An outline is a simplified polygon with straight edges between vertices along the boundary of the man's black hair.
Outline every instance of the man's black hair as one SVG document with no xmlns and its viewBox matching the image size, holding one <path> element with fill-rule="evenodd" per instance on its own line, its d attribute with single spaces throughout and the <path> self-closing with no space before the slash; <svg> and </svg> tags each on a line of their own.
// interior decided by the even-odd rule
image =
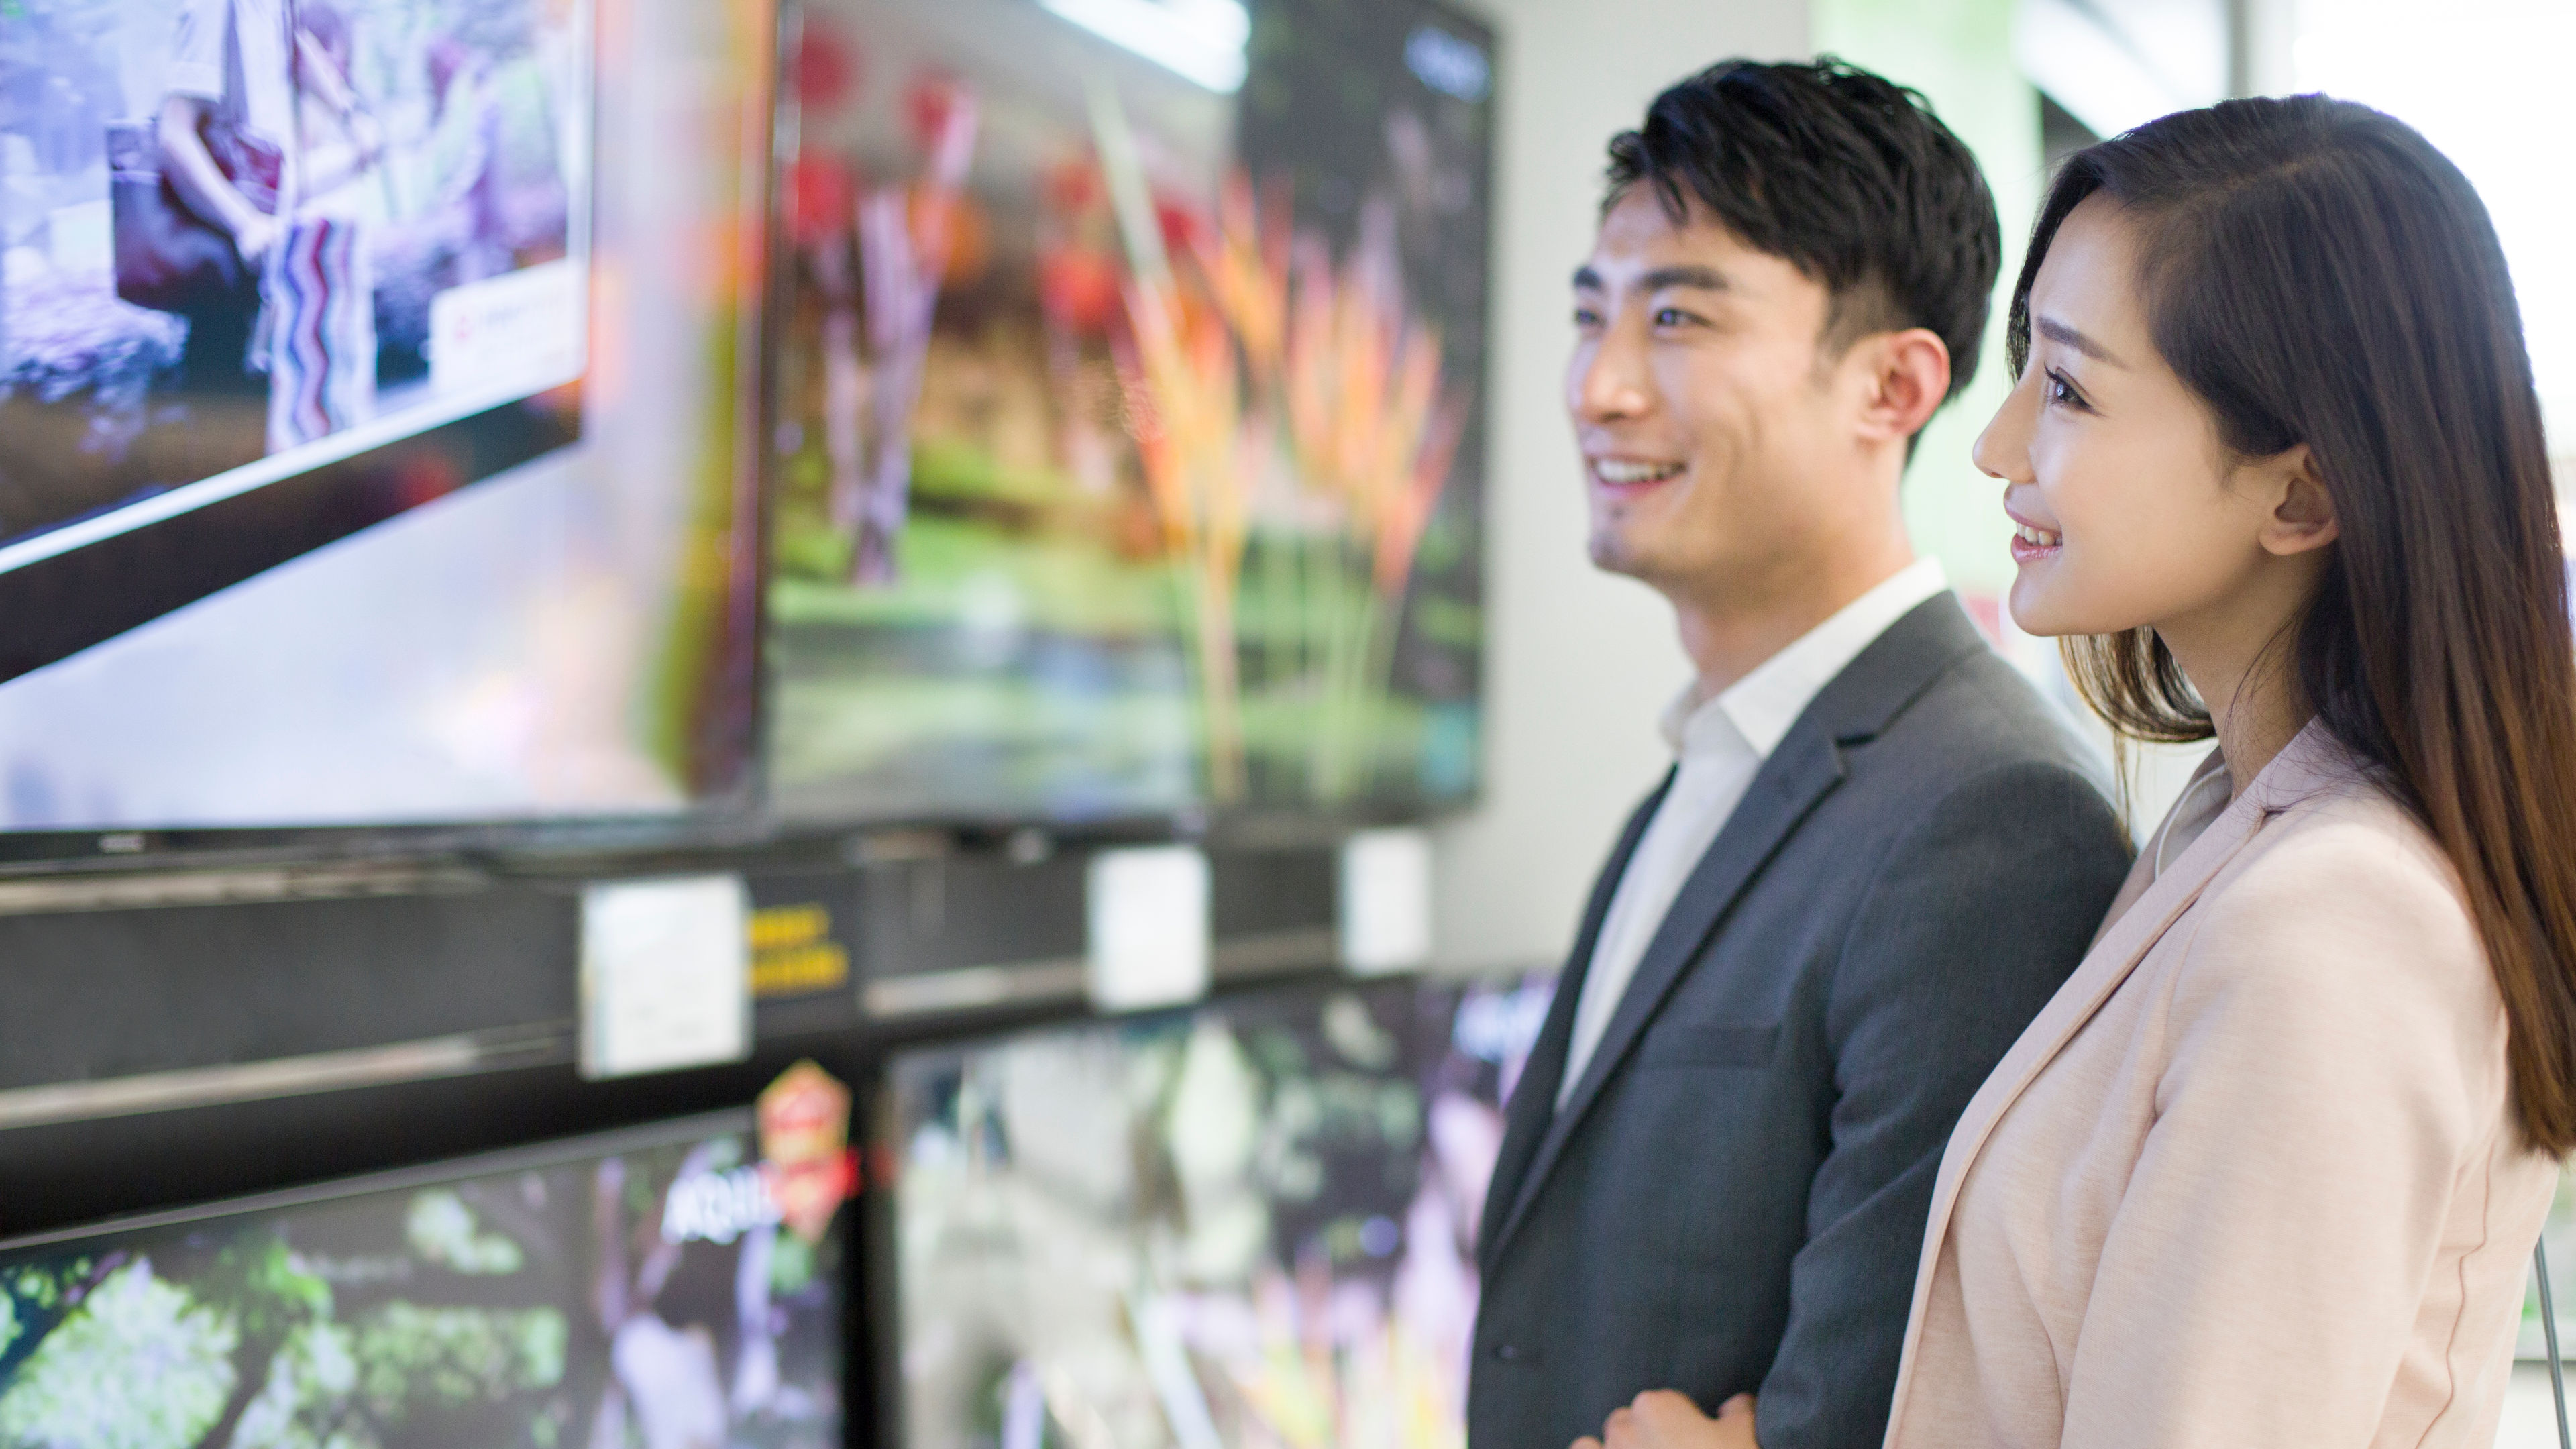
<svg viewBox="0 0 2576 1449">
<path fill-rule="evenodd" d="M 1996 205 L 1970 150 L 1935 116 L 1921 94 L 1827 55 L 1810 62 L 1723 61 L 1664 90 L 1651 105 L 1642 129 L 1620 133 L 1610 142 L 1606 210 L 1639 184 L 1650 186 L 1676 224 L 1687 219 L 1695 201 L 1749 246 L 1788 261 L 1827 289 L 1831 302 L 1823 345 L 1835 353 L 1870 333 L 1920 326 L 1942 338 L 1952 363 L 1949 397 L 1955 398 L 1974 376 L 1999 269 L 2002 242 Z"/>
</svg>

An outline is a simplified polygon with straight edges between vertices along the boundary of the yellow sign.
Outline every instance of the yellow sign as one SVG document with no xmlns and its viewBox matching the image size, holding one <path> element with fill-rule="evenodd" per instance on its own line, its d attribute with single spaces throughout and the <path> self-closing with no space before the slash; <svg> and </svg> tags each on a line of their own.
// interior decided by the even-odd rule
<svg viewBox="0 0 2576 1449">
<path fill-rule="evenodd" d="M 830 937 L 830 913 L 825 906 L 811 903 L 763 908 L 752 913 L 749 923 L 752 993 L 758 999 L 815 994 L 845 988 L 852 977 L 846 949 Z"/>
</svg>

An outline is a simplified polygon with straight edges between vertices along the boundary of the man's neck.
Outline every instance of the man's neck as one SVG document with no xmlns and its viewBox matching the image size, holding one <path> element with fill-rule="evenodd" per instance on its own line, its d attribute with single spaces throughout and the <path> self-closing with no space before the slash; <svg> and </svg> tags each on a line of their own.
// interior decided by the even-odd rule
<svg viewBox="0 0 2576 1449">
<path fill-rule="evenodd" d="M 1916 556 L 1902 536 L 1879 548 L 1847 551 L 1837 557 L 1779 572 L 1776 586 L 1757 595 L 1718 590 L 1705 595 L 1666 591 L 1674 607 L 1682 646 L 1697 671 L 1697 696 L 1704 701 L 1723 692 L 1822 623 L 1910 565 Z"/>
</svg>

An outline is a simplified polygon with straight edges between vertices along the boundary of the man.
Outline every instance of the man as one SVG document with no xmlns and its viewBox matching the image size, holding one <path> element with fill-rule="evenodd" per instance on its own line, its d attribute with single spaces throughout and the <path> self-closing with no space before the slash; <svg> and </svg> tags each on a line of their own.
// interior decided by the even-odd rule
<svg viewBox="0 0 2576 1449">
<path fill-rule="evenodd" d="M 1913 559 L 1899 489 L 1915 433 L 1972 375 L 1999 261 L 1996 209 L 1970 154 L 1912 93 L 1831 60 L 1808 64 L 1723 63 L 1664 92 L 1640 129 L 1611 142 L 1610 191 L 1591 258 L 1574 276 L 1578 340 L 1566 388 L 1587 472 L 1592 558 L 1665 594 L 1698 677 L 1663 721 L 1678 766 L 1629 822 L 1593 895 L 1559 993 L 1516 1094 L 1479 1236 L 1484 1285 L 1471 1372 L 1470 1439 L 1477 1449 L 1562 1449 L 1621 1410 L 1614 1440 L 1861 1449 L 1882 1439 L 1932 1183 L 1948 1132 L 1989 1069 L 2078 961 L 2124 875 L 2128 845 L 2073 741 L 2034 692 L 1981 642 L 1933 561 Z"/>
<path fill-rule="evenodd" d="M 156 122 L 164 175 L 191 212 L 232 239 L 245 275 L 233 295 L 211 298 L 192 310 L 181 378 L 192 398 L 210 401 L 267 394 L 265 371 L 249 359 L 260 301 L 258 281 L 296 200 L 298 169 L 293 20 L 287 0 L 183 0 L 177 14 L 165 95 Z"/>
<path fill-rule="evenodd" d="M 277 452 L 364 420 L 373 410 L 375 348 L 371 281 L 361 222 L 311 202 L 374 164 L 383 149 L 382 131 L 359 103 L 347 75 L 347 24 L 328 3 L 291 0 L 183 0 L 177 15 L 165 95 L 155 128 L 166 176 L 188 209 L 231 239 L 243 272 L 239 286 L 192 306 L 180 380 L 191 401 L 210 411 L 247 399 L 265 399 L 265 451 Z M 323 175 L 310 171 L 304 135 L 309 122 L 335 120 L 346 137 Z"/>
</svg>

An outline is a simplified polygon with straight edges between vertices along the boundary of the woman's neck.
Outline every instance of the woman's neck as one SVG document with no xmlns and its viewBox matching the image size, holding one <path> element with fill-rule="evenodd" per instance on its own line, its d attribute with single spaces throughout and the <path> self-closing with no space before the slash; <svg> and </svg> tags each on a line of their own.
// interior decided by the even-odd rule
<svg viewBox="0 0 2576 1449">
<path fill-rule="evenodd" d="M 2313 714 L 2301 695 L 2292 666 L 2294 631 L 2286 624 L 2257 641 L 2194 638 L 2190 630 L 2159 626 L 2159 634 L 2208 707 L 2229 772 L 2231 798 L 2239 794 L 2294 739 Z"/>
</svg>

